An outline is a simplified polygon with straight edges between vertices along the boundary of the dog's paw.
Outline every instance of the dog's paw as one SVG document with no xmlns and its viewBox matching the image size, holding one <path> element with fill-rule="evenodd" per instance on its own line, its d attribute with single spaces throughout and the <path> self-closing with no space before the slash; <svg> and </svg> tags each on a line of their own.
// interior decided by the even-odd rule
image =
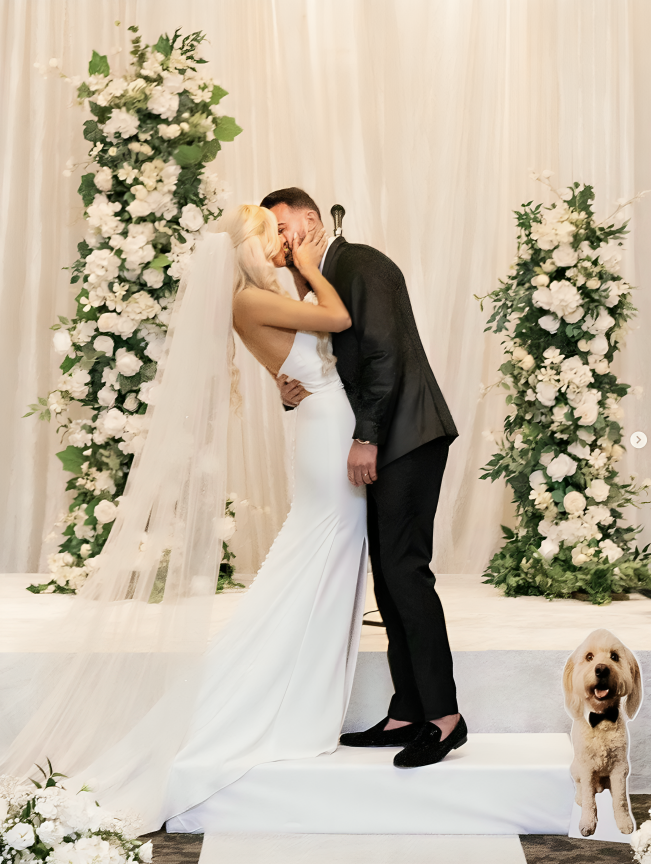
<svg viewBox="0 0 651 864">
<path fill-rule="evenodd" d="M 629 815 L 625 817 L 616 817 L 616 824 L 619 831 L 623 834 L 627 835 L 632 833 L 634 829 L 634 825 Z"/>
<path fill-rule="evenodd" d="M 596 829 L 597 822 L 596 819 L 587 821 L 581 820 L 579 824 L 579 829 L 582 836 L 587 837 L 593 835 Z"/>
</svg>

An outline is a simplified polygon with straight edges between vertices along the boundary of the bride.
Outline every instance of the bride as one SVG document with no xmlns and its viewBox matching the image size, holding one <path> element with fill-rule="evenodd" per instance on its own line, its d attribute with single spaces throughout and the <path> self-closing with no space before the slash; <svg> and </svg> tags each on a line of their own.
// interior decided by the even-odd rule
<svg viewBox="0 0 651 864">
<path fill-rule="evenodd" d="M 351 324 L 346 307 L 318 269 L 327 244 L 322 230 L 292 244 L 294 264 L 313 289 L 312 303 L 286 297 L 276 278 L 276 267 L 284 265 L 283 244 L 274 214 L 262 207 L 243 205 L 226 222 L 228 234 L 207 235 L 196 252 L 191 275 L 177 301 L 157 379 L 146 445 L 134 463 L 116 521 L 93 576 L 73 603 L 65 623 L 52 632 L 42 672 L 43 696 L 6 754 L 2 770 L 25 775 L 39 759 L 51 758 L 57 770 L 72 776 L 67 786 L 89 784 L 104 807 L 139 810 L 148 832 L 175 816 L 175 830 L 197 830 L 197 805 L 259 763 L 318 755 L 335 750 L 351 691 L 365 592 L 367 543 L 365 489 L 353 486 L 347 478 L 347 457 L 356 422 L 331 355 L 328 332 L 346 330 Z M 290 512 L 253 583 L 224 629 L 208 642 L 216 578 L 219 571 L 225 492 L 225 416 L 237 396 L 237 371 L 233 359 L 231 325 L 257 360 L 275 377 L 284 375 L 301 382 L 306 394 L 296 412 L 293 498 Z M 195 807 L 188 823 L 182 815 Z"/>
</svg>

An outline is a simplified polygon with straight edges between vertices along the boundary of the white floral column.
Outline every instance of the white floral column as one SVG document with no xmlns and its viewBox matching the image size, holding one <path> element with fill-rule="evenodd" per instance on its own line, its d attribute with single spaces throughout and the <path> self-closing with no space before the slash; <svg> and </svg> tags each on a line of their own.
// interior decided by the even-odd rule
<svg viewBox="0 0 651 864">
<path fill-rule="evenodd" d="M 517 516 L 516 531 L 504 528 L 505 544 L 492 559 L 486 571 L 487 581 L 502 587 L 507 595 L 540 594 L 552 598 L 583 594 L 596 603 L 609 602 L 611 595 L 651 586 L 648 551 L 636 549 L 634 539 L 639 530 L 623 521 L 623 508 L 636 502 L 640 492 L 651 485 L 651 479 L 638 486 L 618 478 L 617 465 L 623 454 L 620 400 L 631 388 L 612 373 L 611 363 L 635 309 L 631 299 L 631 287 L 619 276 L 620 248 L 627 227 L 616 214 L 604 223 L 596 223 L 592 208 L 593 188 L 576 184 L 560 193 L 558 202 L 549 207 L 525 205 L 515 214 L 520 232 L 518 254 L 507 279 L 488 296 L 494 307 L 486 329 L 503 334 L 507 361 L 501 366 L 509 410 L 498 452 L 487 464 L 483 477 L 493 480 L 503 476 L 512 489 Z"/>
<path fill-rule="evenodd" d="M 67 446 L 58 455 L 65 469 L 73 475 L 66 488 L 75 494 L 69 510 L 58 521 L 65 537 L 58 551 L 49 556 L 51 579 L 29 588 L 36 593 L 74 593 L 92 572 L 94 558 L 99 554 L 109 534 L 134 456 L 141 448 L 147 431 L 145 414 L 178 287 L 196 242 L 210 221 L 220 217 L 225 191 L 217 176 L 204 170 L 222 146 L 242 131 L 231 117 L 223 116 L 218 104 L 227 93 L 202 71 L 199 50 L 204 34 L 161 36 L 155 46 L 145 45 L 133 26 L 131 65 L 122 74 L 112 73 L 106 57 L 93 52 L 87 82 L 65 79 L 78 87 L 78 99 L 88 105 L 94 118 L 84 122 L 84 136 L 92 145 L 89 156 L 94 170 L 83 175 L 79 189 L 86 208 L 87 234 L 78 247 L 79 257 L 71 268 L 71 281 L 78 284 L 76 316 L 53 325 L 55 350 L 64 356 L 56 389 L 29 408 L 43 419 L 55 417 Z M 84 406 L 83 419 L 70 419 L 72 402 Z"/>
</svg>

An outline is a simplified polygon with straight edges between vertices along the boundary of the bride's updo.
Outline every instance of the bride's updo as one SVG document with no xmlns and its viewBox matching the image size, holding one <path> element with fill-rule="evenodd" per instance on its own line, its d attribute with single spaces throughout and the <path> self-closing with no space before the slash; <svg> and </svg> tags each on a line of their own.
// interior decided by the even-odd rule
<svg viewBox="0 0 651 864">
<path fill-rule="evenodd" d="M 277 221 L 271 211 L 259 206 L 246 204 L 240 206 L 225 217 L 221 227 L 229 233 L 235 250 L 235 268 L 234 295 L 249 285 L 279 293 L 284 293 L 276 279 L 275 267 L 271 259 L 277 255 L 282 245 L 282 239 L 278 233 Z"/>
</svg>

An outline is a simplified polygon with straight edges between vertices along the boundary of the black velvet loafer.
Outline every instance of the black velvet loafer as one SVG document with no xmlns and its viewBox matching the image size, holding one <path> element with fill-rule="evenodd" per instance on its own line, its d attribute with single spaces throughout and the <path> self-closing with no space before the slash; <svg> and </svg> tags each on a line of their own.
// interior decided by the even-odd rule
<svg viewBox="0 0 651 864">
<path fill-rule="evenodd" d="M 422 727 L 422 723 L 413 723 L 407 726 L 387 731 L 383 730 L 389 718 L 385 718 L 368 730 L 350 733 L 344 733 L 340 738 L 340 743 L 345 746 L 356 747 L 402 747 L 414 741 Z"/>
<path fill-rule="evenodd" d="M 467 742 L 468 729 L 464 720 L 461 716 L 454 730 L 441 742 L 441 730 L 433 723 L 427 722 L 423 725 L 415 739 L 394 757 L 393 764 L 399 768 L 410 768 L 419 767 L 440 762 L 452 750 L 460 747 Z"/>
</svg>

